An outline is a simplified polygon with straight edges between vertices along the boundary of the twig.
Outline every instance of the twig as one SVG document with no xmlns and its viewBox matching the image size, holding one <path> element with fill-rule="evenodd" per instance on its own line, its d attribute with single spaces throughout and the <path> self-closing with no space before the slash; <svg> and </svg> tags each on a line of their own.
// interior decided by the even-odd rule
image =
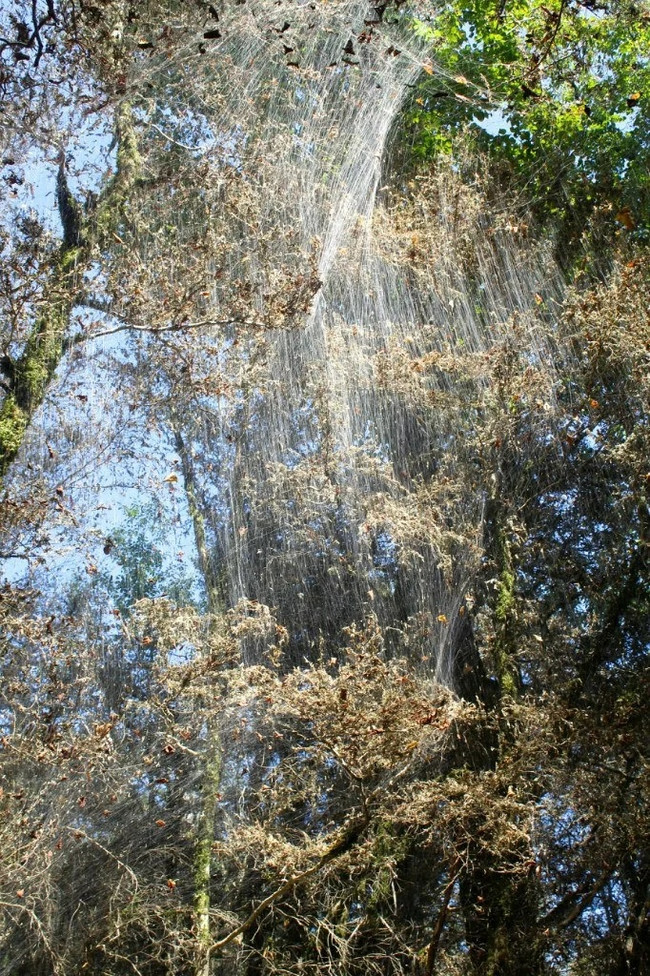
<svg viewBox="0 0 650 976">
<path fill-rule="evenodd" d="M 196 322 L 172 323 L 166 326 L 142 326 L 126 323 L 115 328 L 82 334 L 75 338 L 75 342 L 81 342 L 126 331 L 148 333 L 153 334 L 171 332 L 181 332 L 189 330 L 212 327 L 225 327 L 238 325 L 263 329 L 264 325 L 258 322 L 240 319 L 214 320 L 210 319 Z"/>
<path fill-rule="evenodd" d="M 547 44 L 546 49 L 540 55 L 534 66 L 533 71 L 528 71 L 526 76 L 530 77 L 533 72 L 537 72 L 540 66 L 546 59 L 550 53 L 560 28 L 564 11 L 566 6 L 566 0 L 562 0 L 555 25 Z"/>
<path fill-rule="evenodd" d="M 141 970 L 134 964 L 132 960 L 127 957 L 122 955 L 115 951 L 111 950 L 111 955 L 113 959 L 120 960 L 125 962 L 129 964 L 133 970 L 138 976 L 142 976 Z"/>
<path fill-rule="evenodd" d="M 15 908 L 27 914 L 31 919 L 34 926 L 40 934 L 43 943 L 47 951 L 51 958 L 55 973 L 58 969 L 58 961 L 56 955 L 45 931 L 43 923 L 34 910 L 26 905 L 18 903 L 14 903 L 2 900 L 4 901 L 0 901 L 0 906 L 9 909 Z"/>
<path fill-rule="evenodd" d="M 132 869 L 116 855 L 94 838 L 90 836 L 85 832 L 77 828 L 69 827 L 64 828 L 76 837 L 81 837 L 97 847 L 103 852 L 117 863 L 131 878 L 133 882 L 135 890 L 139 888 L 137 877 Z"/>
<path fill-rule="evenodd" d="M 199 147 L 194 147 L 180 142 L 176 140 L 163 131 L 159 126 L 152 122 L 146 120 L 145 124 L 154 130 L 170 143 L 189 152 L 195 152 L 199 151 Z"/>
</svg>

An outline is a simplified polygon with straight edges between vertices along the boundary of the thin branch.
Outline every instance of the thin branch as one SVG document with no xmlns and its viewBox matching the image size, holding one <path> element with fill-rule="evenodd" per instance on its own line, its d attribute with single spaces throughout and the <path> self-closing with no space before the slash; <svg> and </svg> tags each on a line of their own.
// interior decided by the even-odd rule
<svg viewBox="0 0 650 976">
<path fill-rule="evenodd" d="M 125 316 L 113 309 L 110 305 L 95 299 L 91 296 L 84 296 L 77 304 L 109 316 L 123 323 L 112 328 L 99 331 L 80 332 L 69 340 L 69 345 L 81 343 L 86 341 L 127 331 L 155 333 L 176 332 L 212 327 L 224 328 L 238 326 L 263 330 L 267 328 L 265 324 L 254 319 L 232 318 L 222 320 L 212 319 L 201 320 L 196 322 L 173 322 L 163 326 L 156 326 L 138 325 L 129 321 Z"/>
<path fill-rule="evenodd" d="M 16 909 L 27 914 L 40 935 L 43 943 L 52 961 L 54 968 L 55 973 L 58 968 L 58 960 L 53 948 L 49 940 L 42 921 L 33 909 L 24 904 L 8 902 L 9 901 L 0 901 L 0 906 L 9 909 Z"/>
<path fill-rule="evenodd" d="M 574 891 L 566 895 L 564 899 L 541 920 L 540 929 L 551 926 L 561 929 L 566 928 L 575 921 L 590 904 L 611 878 L 614 868 L 606 867 L 592 887 L 585 891 L 586 883 Z"/>
<path fill-rule="evenodd" d="M 33 36 L 37 43 L 37 52 L 34 64 L 34 69 L 38 68 L 44 49 L 44 47 L 40 33 L 41 27 L 44 26 L 49 18 L 39 22 L 37 14 L 37 0 L 32 0 L 32 18 L 34 29 L 34 34 Z"/>
<path fill-rule="evenodd" d="M 562 22 L 562 18 L 566 7 L 566 0 L 562 0 L 555 25 L 547 44 L 546 49 L 540 55 L 534 66 L 534 70 L 526 73 L 525 77 L 530 77 L 533 72 L 537 72 L 540 66 L 546 59 L 549 55 L 552 49 L 559 31 Z"/>
<path fill-rule="evenodd" d="M 610 879 L 612 872 L 607 868 L 601 875 L 592 889 L 585 894 L 574 907 L 558 924 L 558 928 L 566 928 L 581 915 L 586 908 L 590 905 L 595 897 L 604 887 Z"/>
<path fill-rule="evenodd" d="M 129 964 L 133 970 L 138 976 L 142 976 L 142 972 L 133 962 L 133 961 L 126 956 L 124 956 L 117 952 L 111 949 L 111 955 L 113 959 L 120 960 L 125 962 Z"/>
<path fill-rule="evenodd" d="M 31 8 L 33 31 L 27 40 L 20 40 L 12 41 L 0 35 L 0 44 L 13 48 L 19 48 L 27 50 L 32 48 L 35 41 L 37 49 L 34 62 L 33 69 L 37 69 L 45 49 L 41 35 L 41 29 L 51 23 L 57 23 L 54 7 L 53 0 L 48 0 L 47 4 L 48 8 L 48 13 L 39 19 L 37 8 L 37 0 L 32 0 Z"/>
<path fill-rule="evenodd" d="M 189 152 L 197 152 L 200 148 L 187 145 L 176 140 L 163 131 L 159 126 L 152 122 L 146 121 L 144 124 L 153 129 L 166 140 L 170 143 Z"/>
<path fill-rule="evenodd" d="M 438 948 L 443 929 L 446 921 L 450 901 L 452 893 L 460 873 L 460 859 L 456 859 L 452 868 L 450 879 L 444 890 L 442 905 L 435 924 L 427 950 L 426 967 L 424 976 L 433 976 L 435 961 Z"/>
<path fill-rule="evenodd" d="M 171 323 L 166 326 L 144 326 L 126 323 L 110 329 L 90 333 L 81 337 L 79 341 L 112 335 L 126 331 L 151 333 L 180 332 L 186 330 L 191 330 L 210 327 L 225 327 L 233 325 L 259 325 L 259 323 L 246 322 L 236 319 L 231 320 L 205 320 L 197 322 Z"/>
<path fill-rule="evenodd" d="M 335 745 L 328 741 L 327 738 L 322 738 L 322 743 L 329 752 L 330 751 L 340 766 L 347 774 L 350 778 L 360 783 L 363 783 L 365 778 L 362 772 L 355 772 L 346 762 L 340 754 Z"/>
<path fill-rule="evenodd" d="M 137 877 L 132 868 L 111 851 L 94 838 L 90 836 L 85 832 L 77 828 L 69 827 L 64 828 L 76 837 L 80 837 L 86 840 L 91 844 L 95 846 L 118 864 L 129 876 L 133 882 L 136 892 L 139 886 Z"/>
</svg>

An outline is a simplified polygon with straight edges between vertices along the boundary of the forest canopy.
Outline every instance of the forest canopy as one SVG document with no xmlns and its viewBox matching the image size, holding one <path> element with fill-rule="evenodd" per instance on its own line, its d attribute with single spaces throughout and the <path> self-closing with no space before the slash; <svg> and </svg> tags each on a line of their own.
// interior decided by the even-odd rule
<svg viewBox="0 0 650 976">
<path fill-rule="evenodd" d="M 417 23 L 417 30 L 431 44 L 446 76 L 443 84 L 433 77 L 417 92 L 410 110 L 410 123 L 415 133 L 415 152 L 421 155 L 452 151 L 453 137 L 459 130 L 470 128 L 479 148 L 507 163 L 517 185 L 526 187 L 526 201 L 541 222 L 568 223 L 573 234 L 581 232 L 591 212 L 601 209 L 612 214 L 620 225 L 645 240 L 648 226 L 647 195 L 649 136 L 646 97 L 649 78 L 650 18 L 644 6 L 625 2 L 601 3 L 551 2 L 448 4 Z"/>
<path fill-rule="evenodd" d="M 0 976 L 226 976 L 597 976 L 641 976 L 650 970 L 648 765 L 650 272 L 648 257 L 650 10 L 646 2 L 359 0 L 104 0 L 8 0 L 0 13 L 0 172 L 6 204 L 0 217 L 0 662 Z"/>
</svg>

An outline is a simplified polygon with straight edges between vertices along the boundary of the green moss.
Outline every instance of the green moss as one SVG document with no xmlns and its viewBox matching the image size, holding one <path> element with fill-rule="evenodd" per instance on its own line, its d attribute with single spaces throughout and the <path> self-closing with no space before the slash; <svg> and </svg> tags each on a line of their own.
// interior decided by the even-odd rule
<svg viewBox="0 0 650 976">
<path fill-rule="evenodd" d="M 209 947 L 211 943 L 210 914 L 210 886 L 212 870 L 212 850 L 214 839 L 214 823 L 218 801 L 218 792 L 222 770 L 220 745 L 217 730 L 210 728 L 202 788 L 202 808 L 197 829 L 197 835 L 194 856 L 194 914 L 198 956 L 196 970 L 197 975 L 209 971 Z"/>
<path fill-rule="evenodd" d="M 95 217 L 95 227 L 97 236 L 101 238 L 117 231 L 120 221 L 124 214 L 124 207 L 128 194 L 134 183 L 139 177 L 142 170 L 143 161 L 138 148 L 138 143 L 133 124 L 132 110 L 129 103 L 125 102 L 118 107 L 115 120 L 117 142 L 116 171 L 102 193 Z"/>
<path fill-rule="evenodd" d="M 22 365 L 21 374 L 21 381 L 24 383 L 32 398 L 36 399 L 39 393 L 47 381 L 47 366 L 40 356 L 37 352 L 27 358 Z"/>
<path fill-rule="evenodd" d="M 517 685 L 514 676 L 508 668 L 509 663 L 507 657 L 504 655 L 499 665 L 499 676 L 502 692 L 511 696 L 515 697 L 517 693 Z"/>
<path fill-rule="evenodd" d="M 79 247 L 63 248 L 59 260 L 59 269 L 65 274 L 75 269 L 77 265 L 83 256 L 82 252 L 82 248 Z"/>
<path fill-rule="evenodd" d="M 67 321 L 68 309 L 59 304 L 54 304 L 39 321 L 29 339 L 22 357 L 17 366 L 17 394 L 23 408 L 34 408 L 41 402 L 48 382 L 55 371 L 61 358 L 63 346 L 63 336 Z"/>
<path fill-rule="evenodd" d="M 202 836 L 198 842 L 195 852 L 194 864 L 195 892 L 194 905 L 196 918 L 197 936 L 199 942 L 209 942 L 210 935 L 209 924 L 210 894 L 209 887 L 211 873 L 212 837 Z"/>
<path fill-rule="evenodd" d="M 389 821 L 384 821 L 379 826 L 376 833 L 373 846 L 373 863 L 375 871 L 367 898 L 368 910 L 377 909 L 393 898 L 393 888 L 392 883 L 395 873 L 395 866 L 406 858 L 409 850 L 409 840 L 404 834 L 396 835 L 395 826 Z"/>
<path fill-rule="evenodd" d="M 0 411 L 0 474 L 4 475 L 10 462 L 14 458 L 22 443 L 27 425 L 28 419 L 24 411 L 17 405 L 13 394 L 7 396 Z"/>
<path fill-rule="evenodd" d="M 501 574 L 498 584 L 498 592 L 497 601 L 495 609 L 495 616 L 496 620 L 503 622 L 507 621 L 514 607 L 514 595 L 515 577 L 513 572 L 508 569 L 504 569 Z"/>
<path fill-rule="evenodd" d="M 515 591 L 516 577 L 513 569 L 510 548 L 504 532 L 498 531 L 497 541 L 500 569 L 497 587 L 497 596 L 494 610 L 495 636 L 494 659 L 496 674 L 503 693 L 513 696 L 517 694 L 517 684 L 513 662 L 515 649 L 514 626 L 516 611 Z"/>
<path fill-rule="evenodd" d="M 12 393 L 6 397 L 0 412 L 0 476 L 4 475 L 20 449 L 28 425 L 34 412 L 43 400 L 48 384 L 60 361 L 63 350 L 63 338 L 68 316 L 69 306 L 58 300 L 38 320 L 21 356 L 15 366 L 15 381 Z M 54 282 L 54 287 L 58 288 L 58 276 Z"/>
<path fill-rule="evenodd" d="M 6 472 L 21 446 L 26 429 L 34 412 L 42 402 L 49 384 L 63 355 L 65 335 L 80 276 L 90 257 L 93 242 L 115 231 L 124 214 L 127 196 L 142 167 L 129 103 L 125 103 L 118 108 L 115 123 L 118 142 L 117 171 L 102 192 L 94 224 L 80 217 L 82 225 L 77 246 L 62 246 L 53 267 L 46 295 L 50 300 L 34 327 L 22 354 L 15 365 L 15 381 L 12 394 L 6 398 L 0 413 L 0 477 Z"/>
<path fill-rule="evenodd" d="M 119 107 L 116 114 L 116 127 L 118 138 L 117 163 L 118 173 L 128 181 L 138 177 L 142 167 L 142 158 L 139 151 L 137 138 L 133 126 L 132 110 L 129 102 L 124 102 Z"/>
<path fill-rule="evenodd" d="M 519 976 L 522 972 L 533 976 L 543 970 L 541 945 L 534 939 L 522 939 L 520 933 L 525 930 L 527 917 L 536 917 L 539 909 L 539 890 L 535 882 L 527 879 L 518 882 L 504 875 L 498 878 L 488 897 L 491 901 L 491 912 L 493 920 L 484 971 L 485 976 Z"/>
</svg>

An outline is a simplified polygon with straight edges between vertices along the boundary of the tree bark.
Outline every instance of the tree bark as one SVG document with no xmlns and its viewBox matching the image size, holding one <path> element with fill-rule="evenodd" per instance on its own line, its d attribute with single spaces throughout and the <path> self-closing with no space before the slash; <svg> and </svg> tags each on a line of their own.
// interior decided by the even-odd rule
<svg viewBox="0 0 650 976">
<path fill-rule="evenodd" d="M 18 454 L 33 416 L 42 403 L 66 349 L 66 335 L 72 310 L 78 297 L 84 272 L 89 268 L 96 248 L 104 246 L 119 225 L 130 190 L 139 177 L 141 165 L 130 105 L 125 102 L 115 110 L 115 128 L 117 143 L 117 169 L 104 188 L 94 214 L 85 216 L 69 190 L 65 173 L 65 160 L 61 157 L 57 182 L 57 197 L 63 232 L 63 242 L 53 262 L 45 290 L 45 308 L 36 321 L 19 358 L 6 364 L 5 373 L 11 375 L 11 386 L 0 409 L 0 484 Z"/>
<path fill-rule="evenodd" d="M 209 720 L 207 734 L 207 747 L 205 757 L 205 766 L 202 784 L 202 804 L 197 829 L 194 859 L 194 923 L 196 939 L 196 957 L 195 976 L 209 976 L 210 968 L 210 950 L 212 942 L 210 921 L 212 865 L 212 848 L 214 841 L 214 826 L 217 809 L 222 766 L 222 751 L 218 732 Z"/>
</svg>

